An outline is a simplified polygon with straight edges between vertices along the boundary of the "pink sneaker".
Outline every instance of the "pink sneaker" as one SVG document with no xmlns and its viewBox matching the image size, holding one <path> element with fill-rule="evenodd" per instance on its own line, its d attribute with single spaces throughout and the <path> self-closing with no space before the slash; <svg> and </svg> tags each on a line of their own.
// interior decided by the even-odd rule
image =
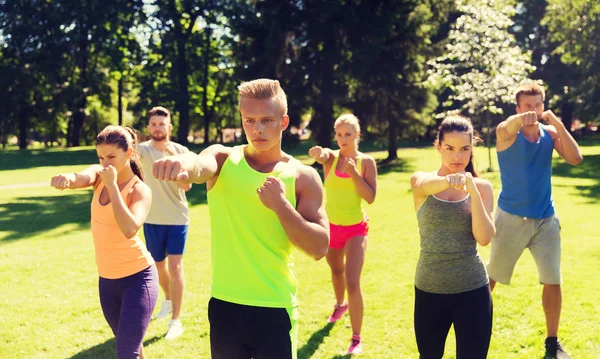
<svg viewBox="0 0 600 359">
<path fill-rule="evenodd" d="M 350 346 L 348 350 L 347 355 L 356 355 L 363 354 L 363 350 L 362 343 L 360 335 L 353 335 L 352 337 Z"/>
<path fill-rule="evenodd" d="M 334 305 L 334 310 L 330 317 L 327 319 L 328 323 L 333 323 L 339 320 L 342 316 L 348 309 L 348 304 L 346 303 L 340 306 L 337 304 Z"/>
</svg>

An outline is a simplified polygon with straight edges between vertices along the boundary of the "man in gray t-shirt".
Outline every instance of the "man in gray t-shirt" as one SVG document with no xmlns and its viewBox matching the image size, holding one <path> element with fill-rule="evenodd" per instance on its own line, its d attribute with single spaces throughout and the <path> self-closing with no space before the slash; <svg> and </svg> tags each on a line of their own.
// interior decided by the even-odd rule
<svg viewBox="0 0 600 359">
<path fill-rule="evenodd" d="M 191 184 L 181 184 L 174 182 L 157 180 L 152 174 L 152 166 L 155 161 L 166 156 L 189 152 L 187 148 L 176 143 L 170 141 L 172 127 L 170 113 L 165 107 L 155 107 L 149 111 L 147 127 L 151 140 L 141 143 L 138 147 L 146 184 L 151 188 L 153 197 L 152 205 L 144 226 L 144 231 L 147 247 L 155 260 L 159 276 L 159 283 L 165 294 L 165 299 L 162 304 L 160 311 L 154 318 L 158 319 L 168 317 L 172 312 L 172 316 L 165 339 L 174 339 L 183 334 L 183 327 L 179 318 L 181 309 L 184 287 L 183 258 L 189 223 L 189 213 L 187 199 L 185 193 L 191 188 Z"/>
</svg>

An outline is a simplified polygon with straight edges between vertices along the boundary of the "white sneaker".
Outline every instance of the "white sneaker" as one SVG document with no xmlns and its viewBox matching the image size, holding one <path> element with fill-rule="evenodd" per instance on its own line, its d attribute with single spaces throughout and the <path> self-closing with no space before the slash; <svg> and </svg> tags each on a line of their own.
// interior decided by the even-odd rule
<svg viewBox="0 0 600 359">
<path fill-rule="evenodd" d="M 170 321 L 167 333 L 165 337 L 166 340 L 171 340 L 177 338 L 183 334 L 184 330 L 183 326 L 180 320 L 179 319 L 175 319 Z"/>
<path fill-rule="evenodd" d="M 154 319 L 161 319 L 169 316 L 172 312 L 172 301 L 170 300 L 164 300 L 162 303 L 160 311 L 155 315 Z"/>
</svg>

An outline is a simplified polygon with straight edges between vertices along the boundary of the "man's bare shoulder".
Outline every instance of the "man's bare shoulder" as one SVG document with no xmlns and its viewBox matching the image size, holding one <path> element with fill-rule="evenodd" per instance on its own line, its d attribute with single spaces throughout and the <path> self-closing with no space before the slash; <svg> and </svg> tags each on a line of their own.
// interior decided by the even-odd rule
<svg viewBox="0 0 600 359">
<path fill-rule="evenodd" d="M 215 144 L 206 148 L 200 152 L 201 155 L 205 154 L 209 155 L 220 156 L 228 156 L 232 153 L 233 149 L 233 147 L 223 146 L 225 145 L 219 144 Z"/>
<path fill-rule="evenodd" d="M 311 166 L 303 164 L 302 162 L 289 154 L 285 154 L 286 161 L 287 165 L 293 167 L 296 173 L 296 186 L 298 190 L 307 186 L 314 186 L 318 181 L 319 185 L 321 182 L 320 177 L 317 171 Z"/>
</svg>

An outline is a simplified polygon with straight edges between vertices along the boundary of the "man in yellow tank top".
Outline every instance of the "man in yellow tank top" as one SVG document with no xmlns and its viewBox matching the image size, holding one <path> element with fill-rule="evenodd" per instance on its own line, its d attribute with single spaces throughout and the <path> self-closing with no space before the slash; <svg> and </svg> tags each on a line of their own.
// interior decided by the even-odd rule
<svg viewBox="0 0 600 359">
<path fill-rule="evenodd" d="M 316 260 L 325 256 L 329 243 L 329 226 L 323 202 L 323 187 L 318 173 L 311 167 L 303 165 L 281 149 L 282 133 L 289 124 L 286 96 L 277 80 L 259 79 L 239 85 L 241 118 L 248 145 L 231 148 L 220 145 L 210 146 L 199 154 L 189 153 L 166 157 L 154 162 L 153 174 L 157 179 L 189 183 L 207 183 L 208 202 L 211 219 L 213 275 L 209 310 L 211 353 L 213 359 L 296 358 L 298 329 L 297 324 L 298 318 L 297 281 L 291 269 L 293 262 L 291 255 L 294 246 Z"/>
</svg>

